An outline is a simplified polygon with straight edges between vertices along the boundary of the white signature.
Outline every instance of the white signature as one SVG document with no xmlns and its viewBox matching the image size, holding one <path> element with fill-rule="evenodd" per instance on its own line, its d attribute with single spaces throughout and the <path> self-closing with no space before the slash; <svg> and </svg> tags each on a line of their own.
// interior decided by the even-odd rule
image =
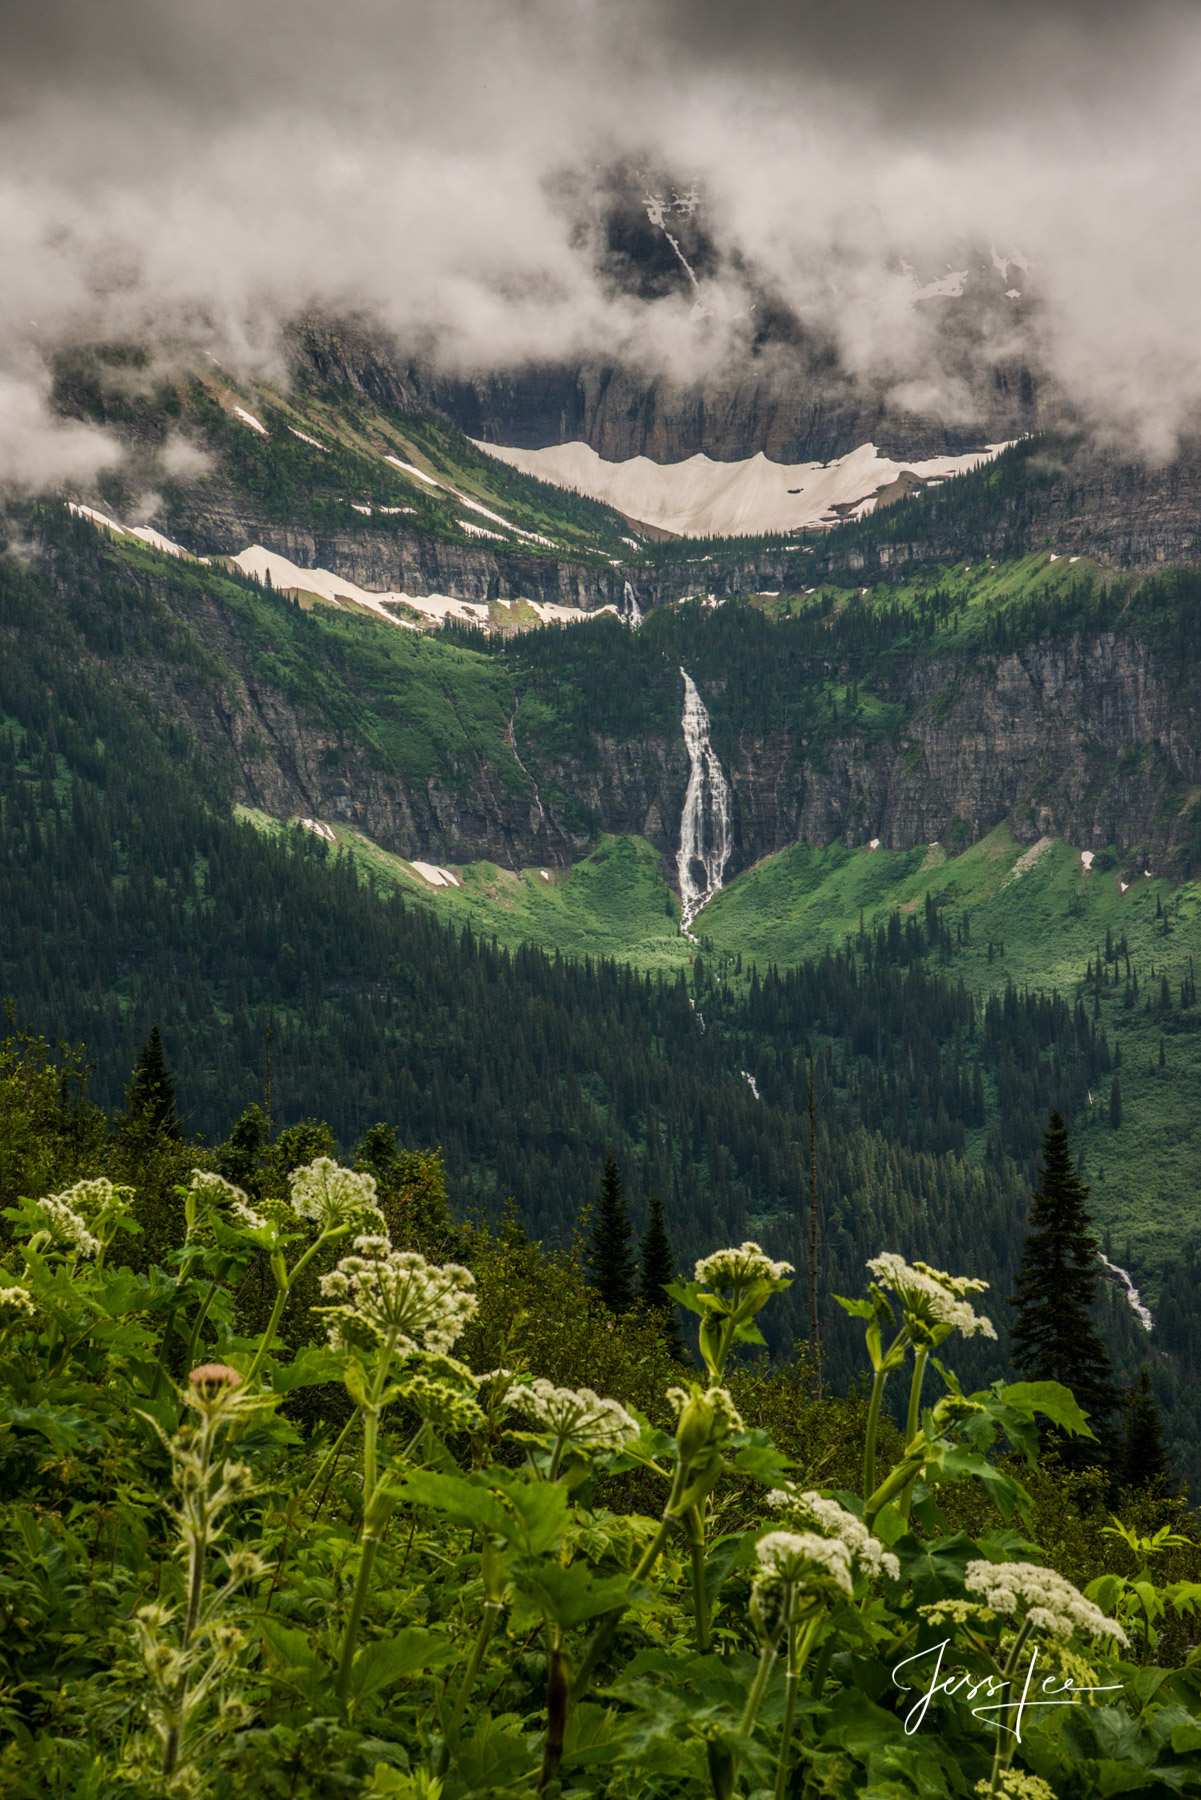
<svg viewBox="0 0 1201 1800">
<path fill-rule="evenodd" d="M 1101 1687 L 1078 1687 L 1070 1678 L 1057 1685 L 1055 1675 L 1046 1675 L 1036 1689 L 1035 1673 L 1039 1650 L 1033 1647 L 1019 1698 L 1013 1693 L 999 1701 L 994 1697 L 1005 1689 L 1014 1689 L 1016 1682 L 993 1675 L 978 1677 L 960 1669 L 942 1673 L 943 1658 L 950 1642 L 949 1638 L 898 1663 L 892 1673 L 893 1684 L 904 1692 L 913 1692 L 915 1687 L 898 1679 L 899 1671 L 934 1655 L 936 1659 L 927 1690 L 921 1692 L 905 1716 L 905 1733 L 912 1734 L 923 1722 L 932 1701 L 939 1694 L 966 1698 L 972 1714 L 1003 1732 L 1010 1732 L 1020 1745 L 1023 1714 L 1028 1707 L 1073 1705 L 1086 1695 L 1120 1690 L 1122 1683 Z M 983 1691 L 988 1694 L 988 1704 L 972 1704 Z M 1008 1725 L 997 1716 L 1012 1711 L 1013 1723 Z"/>
</svg>

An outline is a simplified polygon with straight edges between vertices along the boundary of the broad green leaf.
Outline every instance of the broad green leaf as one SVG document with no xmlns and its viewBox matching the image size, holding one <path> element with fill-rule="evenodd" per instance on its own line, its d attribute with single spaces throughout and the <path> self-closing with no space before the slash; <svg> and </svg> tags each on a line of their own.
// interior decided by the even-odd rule
<svg viewBox="0 0 1201 1800">
<path fill-rule="evenodd" d="M 566 1629 L 627 1604 L 631 1593 L 629 1576 L 623 1575 L 599 1579 L 582 1563 L 565 1566 L 548 1558 L 522 1558 L 512 1563 L 511 1572 L 515 1588 L 561 1626 Z"/>
<path fill-rule="evenodd" d="M 1075 1434 L 1091 1438 L 1095 1436 L 1088 1424 L 1088 1420 L 1068 1387 L 1053 1381 L 1010 1383 L 1001 1389 L 1000 1399 L 1008 1406 L 1019 1412 L 1041 1413 L 1053 1423 L 1059 1425 Z M 982 1394 L 971 1397 L 982 1400 L 986 1397 Z"/>
<path fill-rule="evenodd" d="M 272 1389 L 279 1393 L 287 1393 L 307 1386 L 342 1381 L 346 1359 L 326 1346 L 306 1346 L 290 1363 L 273 1362 L 271 1373 Z"/>
<path fill-rule="evenodd" d="M 311 1701 L 316 1701 L 330 1684 L 331 1671 L 313 1649 L 305 1631 L 286 1626 L 267 1615 L 257 1620 L 258 1631 L 278 1667 L 280 1678 Z"/>
<path fill-rule="evenodd" d="M 456 1659 L 458 1651 L 445 1637 L 423 1628 L 413 1627 L 400 1632 L 397 1636 L 369 1643 L 356 1653 L 351 1674 L 351 1689 L 355 1697 L 361 1699 L 405 1677 L 436 1668 Z"/>
</svg>

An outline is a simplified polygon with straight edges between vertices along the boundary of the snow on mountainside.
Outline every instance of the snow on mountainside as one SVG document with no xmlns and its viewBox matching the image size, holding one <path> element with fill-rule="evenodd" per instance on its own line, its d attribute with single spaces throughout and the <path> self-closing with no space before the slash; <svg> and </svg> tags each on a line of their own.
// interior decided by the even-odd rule
<svg viewBox="0 0 1201 1800">
<path fill-rule="evenodd" d="M 827 527 L 865 514 L 915 488 L 940 482 L 989 461 L 1007 446 L 1001 442 L 964 455 L 939 457 L 903 464 L 882 456 L 871 442 L 829 463 L 782 464 L 770 462 L 762 452 L 739 462 L 720 462 L 700 453 L 678 463 L 661 464 L 641 455 L 622 462 L 606 462 L 585 442 L 572 442 L 540 449 L 522 449 L 472 439 L 478 449 L 525 474 L 603 502 L 632 519 L 682 537 L 764 535 Z"/>
</svg>

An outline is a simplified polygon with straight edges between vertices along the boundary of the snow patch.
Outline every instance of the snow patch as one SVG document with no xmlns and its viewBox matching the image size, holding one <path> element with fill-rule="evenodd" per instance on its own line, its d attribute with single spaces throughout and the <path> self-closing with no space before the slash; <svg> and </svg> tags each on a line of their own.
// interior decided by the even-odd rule
<svg viewBox="0 0 1201 1800">
<path fill-rule="evenodd" d="M 456 522 L 460 528 L 470 536 L 501 542 L 505 541 L 503 534 L 475 524 L 467 520 L 457 519 Z"/>
<path fill-rule="evenodd" d="M 314 438 L 292 426 L 288 426 L 288 430 L 297 438 L 324 453 L 328 453 L 327 447 Z"/>
<path fill-rule="evenodd" d="M 228 560 L 245 574 L 263 583 L 269 574 L 272 587 L 284 594 L 309 593 L 335 604 L 362 608 L 388 624 L 410 630 L 419 628 L 413 621 L 398 616 L 391 608 L 402 605 L 412 609 L 431 624 L 443 625 L 453 619 L 487 630 L 487 614 L 482 605 L 442 594 L 412 595 L 405 592 L 372 592 L 326 569 L 302 567 L 260 545 L 253 545 Z M 578 623 L 596 614 L 548 602 L 523 601 L 541 623 Z M 599 610 L 611 612 L 617 610 L 611 606 Z"/>
<path fill-rule="evenodd" d="M 549 883 L 550 879 L 550 875 L 548 871 L 544 870 L 539 871 L 541 879 Z"/>
<path fill-rule="evenodd" d="M 260 420 L 247 410 L 239 406 L 233 406 L 233 414 L 249 427 L 264 437 L 268 437 L 270 433 Z"/>
<path fill-rule="evenodd" d="M 359 503 L 350 502 L 352 509 L 365 516 L 370 517 L 372 513 L 371 506 Z"/>
<path fill-rule="evenodd" d="M 421 861 L 414 861 L 409 865 L 431 885 L 437 887 L 449 887 L 460 888 L 462 884 L 458 877 L 448 869 Z"/>
<path fill-rule="evenodd" d="M 877 837 L 869 841 L 869 852 L 873 852 L 879 848 L 881 840 Z"/>
<path fill-rule="evenodd" d="M 1017 859 L 1003 885 L 1007 885 L 1018 880 L 1030 869 L 1052 848 L 1055 841 L 1052 837 L 1044 836 L 1033 846 Z"/>
<path fill-rule="evenodd" d="M 1091 851 L 1082 851 L 1080 857 L 1084 872 L 1089 875 L 1092 871 L 1092 867 L 1095 857 L 1095 853 Z"/>
<path fill-rule="evenodd" d="M 298 821 L 301 827 L 326 841 L 333 843 L 337 842 L 336 835 L 332 828 L 324 822 L 305 817 Z"/>
<path fill-rule="evenodd" d="M 603 502 L 620 512 L 683 537 L 780 534 L 835 525 L 850 517 L 861 517 L 874 510 L 879 490 L 890 487 L 905 472 L 922 482 L 963 473 L 995 458 L 1007 445 L 999 442 L 967 455 L 929 459 L 903 464 L 884 457 L 869 443 L 830 463 L 782 464 L 770 462 L 762 452 L 737 462 L 716 462 L 701 454 L 673 464 L 659 464 L 644 456 L 607 463 L 588 445 L 578 441 L 533 450 L 472 440 L 481 452 L 536 478 Z"/>
<path fill-rule="evenodd" d="M 128 528 L 96 509 L 69 501 L 69 511 L 76 516 L 87 518 L 95 525 L 114 534 L 135 537 L 160 552 L 185 560 L 208 564 L 209 558 L 196 557 L 172 540 L 152 528 L 143 526 Z"/>
</svg>

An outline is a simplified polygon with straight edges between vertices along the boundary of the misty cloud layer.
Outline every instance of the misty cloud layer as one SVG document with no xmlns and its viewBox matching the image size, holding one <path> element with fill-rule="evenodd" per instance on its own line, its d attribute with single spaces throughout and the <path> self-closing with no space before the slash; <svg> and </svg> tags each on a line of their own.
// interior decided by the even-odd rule
<svg viewBox="0 0 1201 1800">
<path fill-rule="evenodd" d="M 607 354 L 686 377 L 740 352 L 764 293 L 834 341 L 845 370 L 890 382 L 898 405 L 952 415 L 964 401 L 941 361 L 938 296 L 915 304 L 917 289 L 956 269 L 991 269 L 994 248 L 1018 299 L 990 311 L 985 356 L 1028 359 L 1097 427 L 1160 455 L 1201 413 L 1201 254 L 1193 224 L 1201 194 L 1201 17 L 1193 6 L 1101 0 L 744 1 L 668 0 L 115 0 L 7 0 L 0 98 L 0 480 L 79 479 L 113 453 L 100 436 L 56 425 L 45 413 L 44 355 L 70 335 L 144 336 L 164 355 L 202 348 L 248 369 L 273 369 L 278 324 L 305 307 L 373 309 L 407 346 L 458 370 Z M 640 302 L 601 277 L 587 198 L 598 172 L 620 162 L 671 170 L 699 189 L 720 257 L 695 286 Z"/>
</svg>

